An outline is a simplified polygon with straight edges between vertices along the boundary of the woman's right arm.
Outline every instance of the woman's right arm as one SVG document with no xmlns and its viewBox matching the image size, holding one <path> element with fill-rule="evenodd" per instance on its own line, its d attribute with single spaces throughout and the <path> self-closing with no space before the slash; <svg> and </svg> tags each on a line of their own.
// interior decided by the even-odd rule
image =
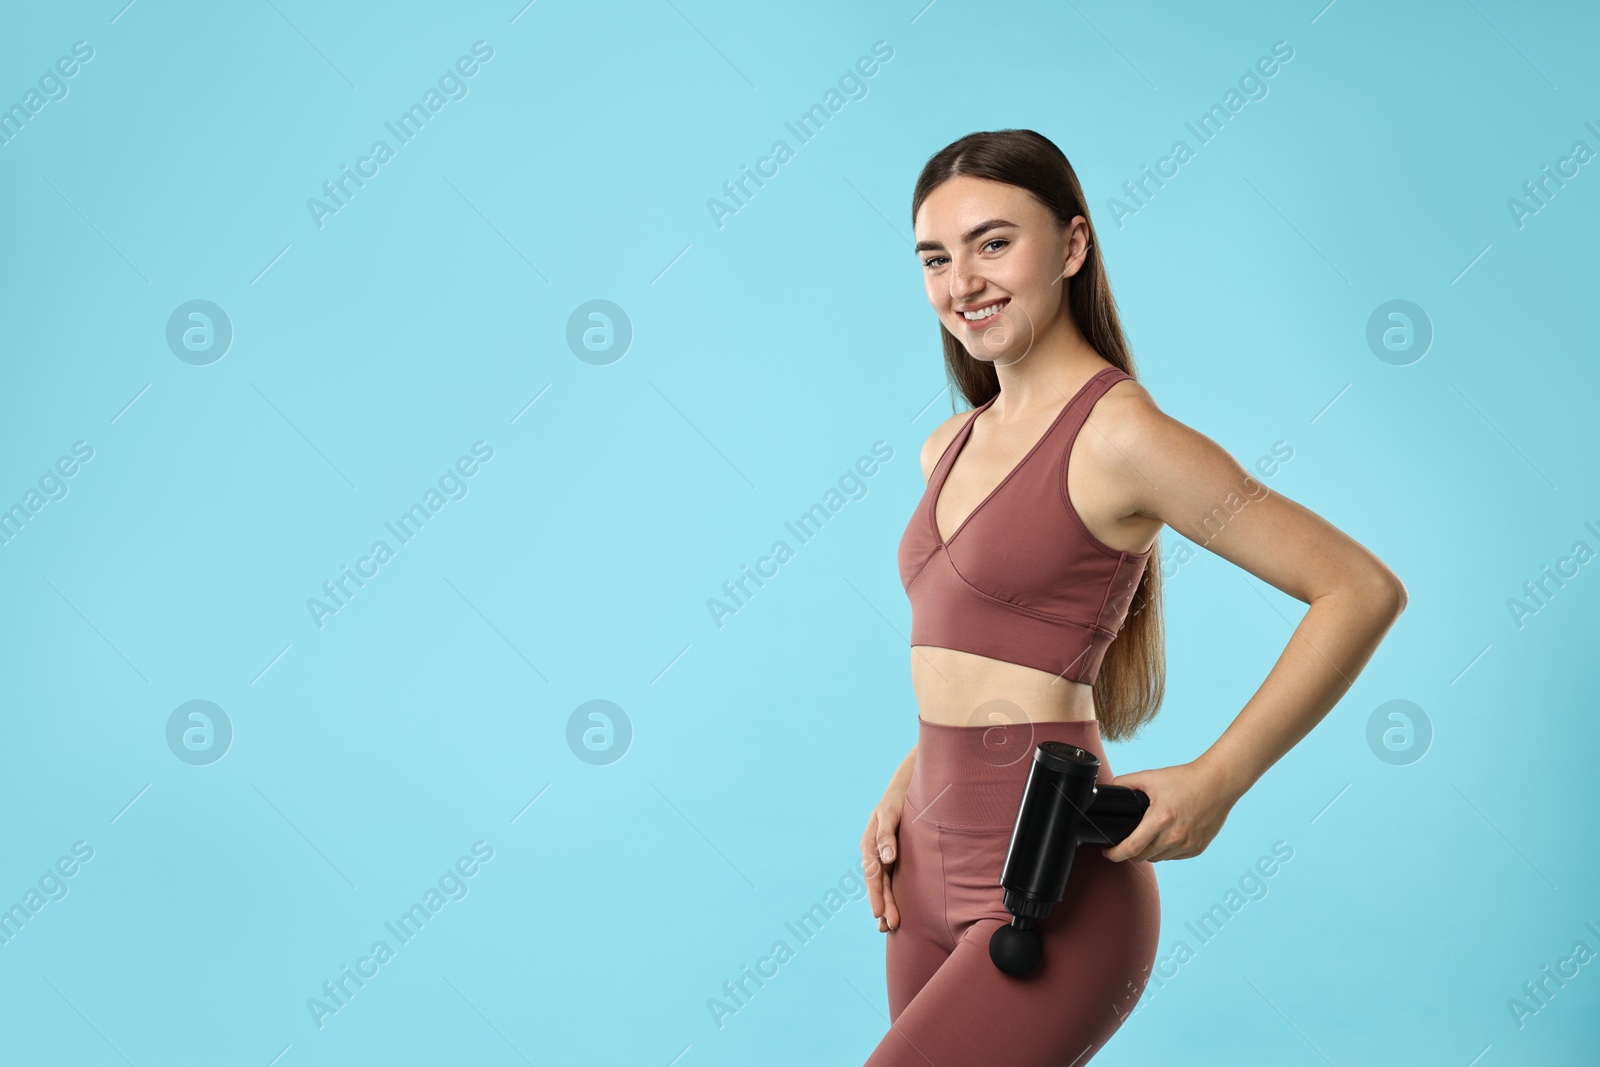
<svg viewBox="0 0 1600 1067">
<path fill-rule="evenodd" d="M 879 805 L 873 811 L 861 843 L 864 871 L 873 915 L 879 919 L 880 932 L 898 928 L 899 914 L 894 901 L 890 881 L 891 868 L 897 856 L 897 833 L 906 794 L 915 765 L 916 746 L 912 750 L 892 776 Z"/>
<path fill-rule="evenodd" d="M 873 915 L 879 919 L 880 932 L 899 927 L 899 916 L 890 885 L 890 867 L 898 856 L 897 833 L 904 800 L 915 765 L 916 745 L 892 776 L 882 799 L 870 818 L 861 843 L 863 866 Z M 919 461 L 925 486 L 938 459 L 968 416 L 964 411 L 950 415 L 924 441 L 919 452 Z"/>
<path fill-rule="evenodd" d="M 916 753 L 915 744 L 891 778 L 888 789 L 897 791 L 903 798 L 914 770 Z M 890 860 L 893 857 L 885 857 Z"/>
</svg>

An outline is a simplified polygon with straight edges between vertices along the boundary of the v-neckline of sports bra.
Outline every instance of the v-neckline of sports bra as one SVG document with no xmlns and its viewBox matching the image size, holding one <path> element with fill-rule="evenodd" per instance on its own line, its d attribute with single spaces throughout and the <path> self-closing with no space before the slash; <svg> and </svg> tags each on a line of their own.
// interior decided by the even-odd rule
<svg viewBox="0 0 1600 1067">
<path fill-rule="evenodd" d="M 1051 435 L 1065 416 L 1101 377 L 1118 368 L 1106 367 L 1092 376 L 1064 405 L 1036 441 L 1013 467 L 959 524 L 948 538 L 943 537 L 938 529 L 937 508 L 944 487 L 969 438 L 977 417 L 999 397 L 999 393 L 975 408 L 952 443 L 954 451 L 934 492 L 929 506 L 929 522 L 933 535 L 939 546 L 946 549 L 998 493 L 1023 467 Z"/>
</svg>

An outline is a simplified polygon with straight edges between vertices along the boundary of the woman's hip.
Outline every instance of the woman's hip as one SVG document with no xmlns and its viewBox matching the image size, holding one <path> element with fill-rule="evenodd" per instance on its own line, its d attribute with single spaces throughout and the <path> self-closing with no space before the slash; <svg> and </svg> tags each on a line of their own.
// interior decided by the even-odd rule
<svg viewBox="0 0 1600 1067">
<path fill-rule="evenodd" d="M 1008 921 L 1000 880 L 1035 747 L 1043 741 L 1063 741 L 1094 753 L 1101 760 L 1096 782 L 1108 785 L 1113 775 L 1094 720 L 960 727 L 932 724 L 920 719 L 918 749 L 901 822 L 901 834 L 914 835 L 916 851 L 939 861 L 919 863 L 916 872 L 922 882 L 937 876 L 942 885 L 944 920 L 956 941 L 972 924 L 988 917 Z M 1107 938 L 1123 938 L 1122 949 L 1154 952 L 1159 916 L 1159 892 L 1152 863 L 1110 860 L 1098 844 L 1078 847 L 1064 897 L 1039 928 L 1046 941 L 1079 939 L 1097 924 L 1108 927 Z"/>
</svg>

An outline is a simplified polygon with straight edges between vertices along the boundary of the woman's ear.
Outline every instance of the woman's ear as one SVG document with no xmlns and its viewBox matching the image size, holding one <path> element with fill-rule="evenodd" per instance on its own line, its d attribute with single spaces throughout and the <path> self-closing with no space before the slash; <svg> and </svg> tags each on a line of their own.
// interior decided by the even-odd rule
<svg viewBox="0 0 1600 1067">
<path fill-rule="evenodd" d="M 1089 232 L 1086 218 L 1077 215 L 1067 229 L 1066 238 L 1066 255 L 1062 272 L 1058 279 L 1063 281 L 1081 269 L 1087 257 L 1087 253 L 1092 244 L 1088 237 Z M 1074 250 L 1074 238 L 1081 231 L 1084 236 L 1083 248 Z M 1083 223 L 1081 230 L 1077 224 L 1081 219 Z M 1071 266 L 1076 258 L 1077 268 Z"/>
</svg>

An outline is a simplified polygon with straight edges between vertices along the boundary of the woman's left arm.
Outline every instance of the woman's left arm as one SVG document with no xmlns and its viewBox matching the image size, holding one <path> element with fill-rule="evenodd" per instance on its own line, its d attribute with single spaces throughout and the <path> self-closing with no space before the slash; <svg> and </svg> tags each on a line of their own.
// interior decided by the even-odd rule
<svg viewBox="0 0 1600 1067">
<path fill-rule="evenodd" d="M 1150 797 L 1150 808 L 1128 839 L 1104 852 L 1111 859 L 1165 860 L 1196 856 L 1211 843 L 1235 802 L 1279 759 L 1321 721 L 1354 682 L 1407 602 L 1406 590 L 1400 579 L 1370 551 L 1315 513 L 1259 483 L 1218 443 L 1163 413 L 1142 391 L 1128 390 L 1090 438 L 1097 460 L 1120 472 L 1127 513 L 1149 516 L 1309 606 L 1266 679 L 1217 741 L 1191 763 L 1117 776 L 1116 784 L 1140 788 Z"/>
</svg>

